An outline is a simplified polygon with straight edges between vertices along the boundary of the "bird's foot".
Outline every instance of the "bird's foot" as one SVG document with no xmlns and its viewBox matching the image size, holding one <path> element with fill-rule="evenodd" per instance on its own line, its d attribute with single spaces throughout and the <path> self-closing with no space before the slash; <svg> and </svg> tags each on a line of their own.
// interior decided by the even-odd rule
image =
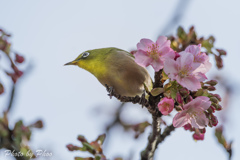
<svg viewBox="0 0 240 160">
<path fill-rule="evenodd" d="M 110 98 L 111 100 L 112 96 L 114 96 L 114 88 L 111 86 L 107 86 L 109 85 L 105 84 L 107 91 L 109 94 L 108 95 Z"/>
<path fill-rule="evenodd" d="M 122 102 L 131 102 L 135 104 L 137 103 L 142 105 L 143 106 L 149 106 L 148 100 L 146 99 L 145 98 L 145 91 L 141 96 L 141 97 L 137 95 L 138 96 L 132 97 L 130 97 L 122 96 L 116 93 L 115 92 L 114 88 L 105 84 L 107 92 L 110 93 L 107 95 L 111 98 L 110 99 L 114 96 L 115 97 Z"/>
</svg>

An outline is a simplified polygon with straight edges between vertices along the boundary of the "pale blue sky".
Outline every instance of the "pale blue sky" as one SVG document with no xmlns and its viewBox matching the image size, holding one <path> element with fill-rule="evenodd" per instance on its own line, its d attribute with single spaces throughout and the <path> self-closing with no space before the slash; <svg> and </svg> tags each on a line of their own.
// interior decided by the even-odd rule
<svg viewBox="0 0 240 160">
<path fill-rule="evenodd" d="M 31 146 L 36 149 L 42 148 L 52 151 L 54 155 L 52 159 L 64 160 L 71 159 L 76 155 L 84 154 L 69 152 L 65 146 L 70 143 L 78 144 L 76 138 L 78 134 L 83 134 L 91 141 L 104 132 L 104 126 L 108 122 L 109 117 L 116 107 L 116 100 L 110 100 L 104 87 L 89 73 L 76 67 L 62 67 L 65 63 L 73 59 L 85 50 L 106 47 L 116 47 L 126 50 L 133 49 L 141 38 L 148 38 L 155 40 L 172 15 L 178 0 L 164 1 L 154 0 L 150 1 L 136 0 L 129 1 L 125 0 L 120 1 L 102 0 L 72 0 L 68 1 L 54 0 L 50 1 L 46 0 L 30 0 L 18 1 L 10 0 L 6 1 L 0 0 L 0 27 L 5 29 L 13 35 L 11 39 L 14 50 L 18 51 L 26 57 L 26 66 L 29 64 L 33 66 L 32 71 L 20 81 L 17 90 L 17 95 L 13 111 L 10 115 L 10 121 L 12 125 L 16 120 L 21 119 L 27 124 L 39 118 L 43 119 L 45 126 L 43 130 L 36 130 L 33 134 Z M 193 24 L 199 35 L 207 37 L 212 34 L 216 39 L 215 46 L 228 50 L 228 55 L 224 60 L 225 68 L 218 73 L 229 79 L 229 83 L 236 84 L 240 81 L 239 70 L 239 47 L 240 25 L 239 20 L 240 12 L 239 8 L 240 3 L 233 0 L 193 0 L 190 4 L 180 24 L 187 30 Z M 226 160 L 227 155 L 213 136 L 213 131 L 208 127 L 205 141 L 194 142 L 190 133 L 179 128 L 160 145 L 156 153 L 156 159 L 166 159 L 173 160 L 178 159 L 193 160 L 211 159 Z M 151 128 L 135 142 L 132 134 L 124 134 L 121 128 L 115 130 L 109 138 L 105 153 L 110 159 L 119 155 L 128 156 L 129 151 L 133 151 L 135 159 L 139 159 L 139 152 L 145 147 L 148 134 Z M 236 92 L 230 103 L 232 108 L 227 111 L 228 116 L 227 129 L 227 138 L 234 140 L 234 151 L 233 160 L 238 160 L 240 156 L 240 142 L 239 137 L 240 133 L 239 122 L 239 92 Z M 139 122 L 151 119 L 145 110 L 136 105 L 129 105 L 122 115 L 131 122 Z M 6 90 L 5 95 L 0 97 L 1 111 L 10 90 Z M 95 112 L 97 106 L 102 108 Z M 0 152 L 0 157 L 6 158 Z M 212 73 L 217 70 L 213 69 Z"/>
</svg>

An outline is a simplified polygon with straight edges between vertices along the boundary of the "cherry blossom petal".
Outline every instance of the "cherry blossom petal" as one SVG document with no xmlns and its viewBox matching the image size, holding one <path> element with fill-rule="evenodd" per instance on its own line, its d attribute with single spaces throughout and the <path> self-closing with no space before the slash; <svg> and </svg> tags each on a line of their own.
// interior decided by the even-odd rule
<svg viewBox="0 0 240 160">
<path fill-rule="evenodd" d="M 209 101 L 209 98 L 204 96 L 199 96 L 197 97 L 190 102 L 185 105 L 195 106 L 199 106 L 204 102 Z M 185 107 L 184 109 L 186 109 Z"/>
<path fill-rule="evenodd" d="M 209 123 L 209 119 L 207 118 L 206 117 L 204 113 L 200 114 L 199 114 L 195 117 L 196 119 L 195 118 L 197 125 L 200 127 L 197 127 L 201 129 L 205 128 L 205 126 Z"/>
<path fill-rule="evenodd" d="M 176 114 L 173 119 L 173 126 L 179 128 L 177 127 L 181 127 L 187 124 L 188 123 L 187 112 L 185 111 L 181 111 L 181 112 Z"/>
<path fill-rule="evenodd" d="M 170 40 L 167 40 L 167 37 L 163 36 L 159 36 L 159 37 L 156 42 L 157 46 L 159 46 L 159 50 L 160 49 L 164 47 L 170 47 L 170 42 L 171 44 Z"/>
<path fill-rule="evenodd" d="M 162 58 L 164 61 L 168 59 L 174 59 L 176 54 L 175 55 L 175 50 L 174 52 L 171 48 L 167 53 L 167 54 L 162 55 Z"/>
<path fill-rule="evenodd" d="M 137 48 L 138 50 L 147 51 L 149 50 L 149 46 L 150 48 L 154 43 L 152 40 L 148 39 L 141 39 L 139 43 L 137 44 Z"/>
<path fill-rule="evenodd" d="M 196 99 L 193 99 L 193 100 L 186 104 L 182 107 L 184 111 L 185 110 L 186 110 L 190 108 L 194 105 L 195 101 L 194 100 Z"/>
<path fill-rule="evenodd" d="M 211 69 L 212 65 L 209 61 L 210 60 L 207 60 L 204 62 L 205 70 L 206 70 L 205 73 L 209 71 Z M 209 59 L 209 57 L 207 58 Z M 203 73 L 204 73 L 204 72 L 203 71 Z"/>
<path fill-rule="evenodd" d="M 162 48 L 160 51 L 159 49 L 159 54 L 161 57 L 162 59 L 163 57 L 164 56 L 169 54 L 167 53 L 171 52 L 171 49 L 169 47 L 166 47 Z"/>
<path fill-rule="evenodd" d="M 176 60 L 179 66 L 182 68 L 185 66 L 187 66 L 191 67 L 192 64 L 194 59 L 194 56 L 190 53 L 183 51 L 179 53 L 180 55 L 180 57 Z"/>
<path fill-rule="evenodd" d="M 179 82 L 178 80 L 179 85 L 180 84 L 184 87 L 185 87 L 190 90 L 195 91 L 196 91 L 201 88 L 201 84 L 198 79 L 192 76 L 188 76 L 190 77 L 186 77 Z"/>
<path fill-rule="evenodd" d="M 187 52 L 189 52 L 193 54 L 194 56 L 201 52 L 201 44 L 197 45 L 190 45 L 184 50 Z"/>
<path fill-rule="evenodd" d="M 157 72 L 161 69 L 162 69 L 164 65 L 162 60 L 159 59 L 158 61 L 154 60 L 153 60 L 151 64 L 155 71 L 156 72 Z"/>
<path fill-rule="evenodd" d="M 200 126 L 199 125 L 196 120 L 195 117 L 190 119 L 190 124 L 191 122 L 192 127 L 197 128 L 202 127 Z"/>
<path fill-rule="evenodd" d="M 204 73 L 198 72 L 199 73 L 195 73 L 195 77 L 201 82 L 207 79 L 206 75 Z"/>
<path fill-rule="evenodd" d="M 135 62 L 140 65 L 144 67 L 146 67 L 152 63 L 152 59 L 143 51 L 140 50 L 138 51 L 134 54 L 135 58 Z"/>
<path fill-rule="evenodd" d="M 178 72 L 177 69 L 176 61 L 175 61 L 172 59 L 167 59 L 164 64 L 164 72 L 167 74 L 169 74 L 169 78 L 173 79 L 174 78 L 176 73 Z"/>
<path fill-rule="evenodd" d="M 201 100 L 200 104 L 197 106 L 203 110 L 207 110 L 211 105 L 211 102 L 209 98 L 207 96 L 205 100 Z M 202 96 L 200 97 L 204 97 L 206 96 Z M 197 96 L 197 98 L 198 98 L 198 97 Z"/>
</svg>

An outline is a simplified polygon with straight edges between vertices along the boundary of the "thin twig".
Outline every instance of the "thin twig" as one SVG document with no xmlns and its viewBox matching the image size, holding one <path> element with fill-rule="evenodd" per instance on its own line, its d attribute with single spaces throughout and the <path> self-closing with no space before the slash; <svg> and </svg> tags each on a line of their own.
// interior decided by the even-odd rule
<svg viewBox="0 0 240 160">
<path fill-rule="evenodd" d="M 161 134 L 160 135 L 161 131 L 160 127 L 161 119 L 158 117 L 153 116 L 152 119 L 153 117 L 152 126 L 152 133 L 150 135 L 148 139 L 148 143 L 146 148 L 141 154 L 141 160 L 152 160 L 159 141 L 161 137 L 160 138 Z"/>
<path fill-rule="evenodd" d="M 173 125 L 169 125 L 171 126 L 166 127 L 163 133 L 162 133 L 158 142 L 158 144 L 164 141 L 166 137 L 170 135 L 171 132 L 175 130 L 175 127 Z"/>
<path fill-rule="evenodd" d="M 15 84 L 13 84 L 12 87 L 9 101 L 9 104 L 7 108 L 7 112 L 9 112 L 12 107 L 13 101 L 14 101 L 15 93 L 15 87 L 16 89 Z"/>
</svg>

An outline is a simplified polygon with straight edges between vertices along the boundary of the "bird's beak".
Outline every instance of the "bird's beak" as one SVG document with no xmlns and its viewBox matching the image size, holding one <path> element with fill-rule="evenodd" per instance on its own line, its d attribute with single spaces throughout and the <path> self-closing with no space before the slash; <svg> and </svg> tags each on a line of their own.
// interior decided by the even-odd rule
<svg viewBox="0 0 240 160">
<path fill-rule="evenodd" d="M 74 61 L 69 62 L 65 64 L 64 65 L 64 66 L 69 65 L 76 65 L 77 63 L 78 62 L 74 60 Z"/>
</svg>

